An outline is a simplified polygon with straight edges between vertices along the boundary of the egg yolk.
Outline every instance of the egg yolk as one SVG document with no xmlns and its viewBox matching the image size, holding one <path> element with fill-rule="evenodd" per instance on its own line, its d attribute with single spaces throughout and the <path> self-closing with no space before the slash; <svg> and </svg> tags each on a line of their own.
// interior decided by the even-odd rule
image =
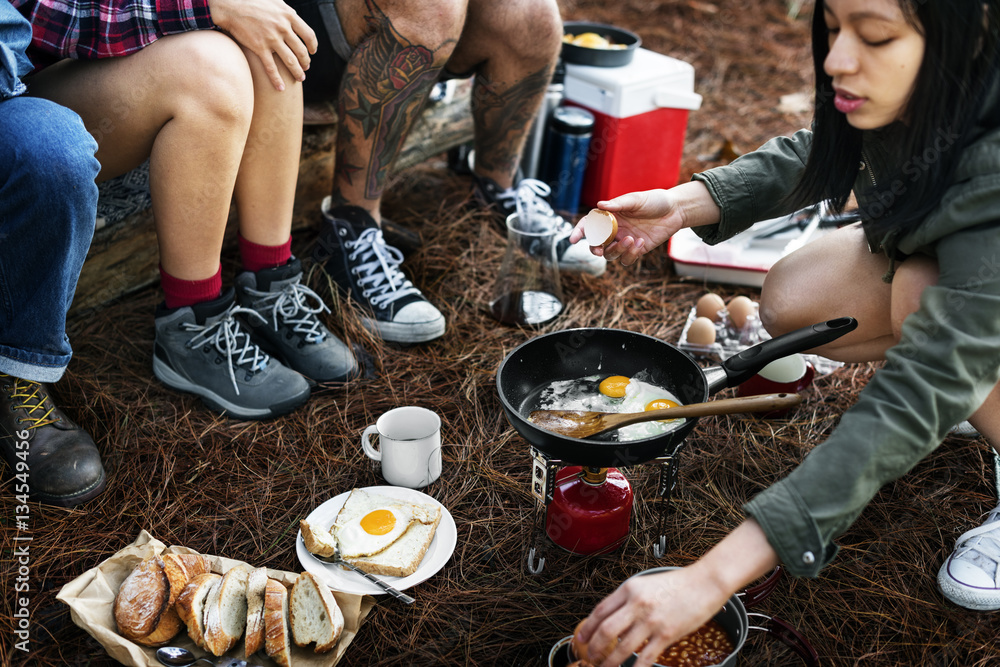
<svg viewBox="0 0 1000 667">
<path fill-rule="evenodd" d="M 394 527 L 396 522 L 395 515 L 390 511 L 386 509 L 377 509 L 365 515 L 360 521 L 360 525 L 365 532 L 371 535 L 383 535 L 389 533 Z"/>
<path fill-rule="evenodd" d="M 599 391 L 604 395 L 613 398 L 620 398 L 625 397 L 626 389 L 631 379 L 623 376 L 610 376 L 599 383 Z"/>
<path fill-rule="evenodd" d="M 661 409 L 665 409 L 679 407 L 680 404 L 672 400 L 660 398 L 661 399 L 655 399 L 649 402 L 645 407 L 645 411 L 649 411 Z M 664 420 L 658 420 L 662 422 L 676 421 L 669 419 Z"/>
</svg>

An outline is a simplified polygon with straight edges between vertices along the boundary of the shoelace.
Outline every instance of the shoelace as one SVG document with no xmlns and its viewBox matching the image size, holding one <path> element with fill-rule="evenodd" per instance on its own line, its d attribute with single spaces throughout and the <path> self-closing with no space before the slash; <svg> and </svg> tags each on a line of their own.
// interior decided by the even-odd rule
<svg viewBox="0 0 1000 667">
<path fill-rule="evenodd" d="M 383 308 L 397 300 L 406 296 L 420 293 L 397 267 L 404 260 L 401 251 L 385 243 L 381 231 L 376 228 L 364 229 L 356 241 L 346 243 L 352 251 L 349 258 L 352 263 L 360 258 L 363 262 L 351 270 L 360 277 L 359 284 L 363 289 L 362 295 L 377 308 Z"/>
<path fill-rule="evenodd" d="M 274 330 L 278 332 L 279 322 L 291 324 L 293 333 L 303 334 L 307 343 L 320 343 L 327 337 L 318 318 L 318 314 L 330 311 L 319 296 L 311 289 L 300 283 L 291 283 L 279 292 L 262 292 L 248 288 L 245 291 L 255 299 L 260 299 L 261 305 L 270 307 L 271 320 Z M 313 300 L 317 305 L 313 306 L 309 305 L 309 300 Z"/>
<path fill-rule="evenodd" d="M 26 410 L 26 417 L 18 419 L 18 423 L 29 422 L 28 430 L 60 422 L 60 418 L 52 415 L 56 408 L 52 405 L 46 405 L 48 396 L 40 384 L 5 374 L 0 373 L 0 378 L 8 378 L 14 381 L 7 397 L 13 402 L 12 410 Z"/>
<path fill-rule="evenodd" d="M 959 559 L 973 550 L 991 561 L 997 569 L 993 575 L 1000 574 L 1000 506 L 991 511 L 983 525 L 963 533 L 956 542 L 956 552 L 952 558 Z"/>
<path fill-rule="evenodd" d="M 536 179 L 525 178 L 521 180 L 515 188 L 510 188 L 496 195 L 496 199 L 509 211 L 513 206 L 518 214 L 520 220 L 528 222 L 530 228 L 538 227 L 544 228 L 564 222 L 561 217 L 556 214 L 546 199 L 551 193 L 551 188 L 545 183 Z"/>
<path fill-rule="evenodd" d="M 207 326 L 183 322 L 184 330 L 198 333 L 185 344 L 190 348 L 195 348 L 207 343 L 214 346 L 216 350 L 228 360 L 228 372 L 236 394 L 240 394 L 235 375 L 235 367 L 245 367 L 252 373 L 264 369 L 270 357 L 253 343 L 249 335 L 235 318 L 236 314 L 243 313 L 266 322 L 266 319 L 254 310 L 238 306 L 233 304 L 216 323 Z"/>
</svg>

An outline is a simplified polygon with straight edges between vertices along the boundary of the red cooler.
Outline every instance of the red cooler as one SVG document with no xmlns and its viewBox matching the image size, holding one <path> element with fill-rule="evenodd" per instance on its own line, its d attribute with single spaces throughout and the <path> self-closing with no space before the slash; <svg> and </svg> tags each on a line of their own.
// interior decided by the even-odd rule
<svg viewBox="0 0 1000 667">
<path fill-rule="evenodd" d="M 700 108 L 702 97 L 694 91 L 694 70 L 691 64 L 640 47 L 629 65 L 618 67 L 600 67 L 566 64 L 565 103 L 584 107 L 593 113 L 596 120 L 591 140 L 581 199 L 582 208 L 591 208 L 599 201 L 629 192 L 672 187 L 678 181 L 689 111 Z"/>
</svg>

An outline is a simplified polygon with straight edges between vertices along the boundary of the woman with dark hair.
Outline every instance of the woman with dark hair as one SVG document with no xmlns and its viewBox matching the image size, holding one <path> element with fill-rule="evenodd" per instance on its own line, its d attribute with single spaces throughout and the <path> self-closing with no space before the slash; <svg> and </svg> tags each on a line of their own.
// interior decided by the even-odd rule
<svg viewBox="0 0 1000 667">
<path fill-rule="evenodd" d="M 827 0 L 817 3 L 813 24 L 816 89 L 814 129 L 777 138 L 729 165 L 695 175 L 692 181 L 670 189 L 627 194 L 598 205 L 616 215 L 620 226 L 612 244 L 591 252 L 630 265 L 684 227 L 693 227 L 705 241 L 717 244 L 756 223 L 822 201 L 842 211 L 853 193 L 862 221 L 827 234 L 779 261 L 768 274 L 761 295 L 761 321 L 772 335 L 840 316 L 854 316 L 860 324 L 855 331 L 814 352 L 844 362 L 886 360 L 825 442 L 817 446 L 793 472 L 745 504 L 746 520 L 699 560 L 681 569 L 628 581 L 599 604 L 578 631 L 579 639 L 601 647 L 618 637 L 619 645 L 601 665 L 617 665 L 648 639 L 635 667 L 649 666 L 660 651 L 711 618 L 733 594 L 780 563 L 795 576 L 816 576 L 838 551 L 833 540 L 848 528 L 881 486 L 903 475 L 944 441 L 947 431 L 967 418 L 994 448 L 1000 447 L 1000 154 L 1000 7 L 997 0 Z M 955 551 L 939 571 L 939 586 L 949 601 L 974 610 L 1000 610 L 1000 505 L 981 526 L 959 536 Z M 570 238 L 577 243 L 584 235 L 579 226 Z"/>
</svg>

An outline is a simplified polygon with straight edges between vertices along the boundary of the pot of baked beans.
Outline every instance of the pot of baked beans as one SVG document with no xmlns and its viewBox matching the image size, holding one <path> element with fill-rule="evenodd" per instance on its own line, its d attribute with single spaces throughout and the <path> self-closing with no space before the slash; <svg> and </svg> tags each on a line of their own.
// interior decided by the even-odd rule
<svg viewBox="0 0 1000 667">
<path fill-rule="evenodd" d="M 779 566 L 764 582 L 730 598 L 724 607 L 710 620 L 695 631 L 664 650 L 655 663 L 655 667 L 735 667 L 741 650 L 751 629 L 762 631 L 785 644 L 809 667 L 819 667 L 818 654 L 799 632 L 781 619 L 747 611 L 751 607 L 767 598 L 775 588 L 782 573 Z M 574 655 L 571 635 L 561 639 L 550 650 L 548 667 L 569 667 L 577 665 L 578 657 Z M 641 576 L 676 569 L 676 567 L 659 567 L 643 571 L 633 576 Z M 631 667 L 636 658 L 634 654 L 620 667 Z M 588 663 L 580 661 L 580 666 L 585 667 Z"/>
</svg>

